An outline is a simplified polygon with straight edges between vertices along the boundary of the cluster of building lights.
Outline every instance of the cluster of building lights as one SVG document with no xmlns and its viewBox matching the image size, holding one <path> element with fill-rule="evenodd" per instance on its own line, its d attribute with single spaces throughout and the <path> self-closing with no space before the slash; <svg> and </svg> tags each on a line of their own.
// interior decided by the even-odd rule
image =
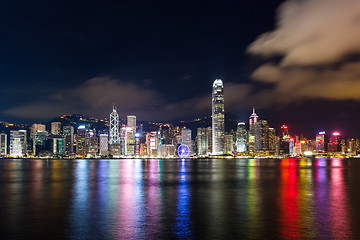
<svg viewBox="0 0 360 240">
<path fill-rule="evenodd" d="M 136 123 L 136 116 L 127 116 L 127 124 L 120 127 L 119 115 L 115 106 L 110 116 L 109 129 L 101 132 L 83 125 L 78 126 L 75 130 L 73 126 L 64 126 L 59 122 L 52 122 L 50 132 L 46 132 L 46 126 L 42 124 L 32 124 L 29 135 L 26 129 L 11 130 L 9 135 L 4 133 L 0 133 L 0 155 L 9 157 L 60 157 L 88 157 L 92 158 L 103 157 L 200 157 L 219 156 L 247 157 L 251 156 L 262 157 L 275 157 L 321 155 L 345 155 L 356 156 L 360 146 L 360 141 L 356 139 L 343 139 L 339 132 L 333 132 L 330 136 L 323 131 L 318 133 L 315 140 L 310 140 L 291 135 L 287 125 L 281 126 L 280 133 L 276 134 L 275 129 L 269 126 L 267 120 L 260 120 L 254 109 L 249 118 L 248 129 L 245 122 L 239 122 L 236 130 L 225 133 L 223 81 L 217 78 L 212 85 L 212 125 L 206 128 L 198 128 L 195 139 L 192 138 L 192 130 L 162 123 L 155 124 L 160 128 L 156 131 L 144 132 Z"/>
</svg>

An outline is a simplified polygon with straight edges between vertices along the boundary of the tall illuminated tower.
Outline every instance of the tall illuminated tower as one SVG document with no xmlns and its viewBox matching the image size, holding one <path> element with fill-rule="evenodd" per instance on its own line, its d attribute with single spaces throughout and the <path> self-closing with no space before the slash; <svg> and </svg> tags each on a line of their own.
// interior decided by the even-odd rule
<svg viewBox="0 0 360 240">
<path fill-rule="evenodd" d="M 113 111 L 110 115 L 110 130 L 109 143 L 112 144 L 120 144 L 119 127 L 119 116 L 114 105 L 113 106 Z"/>
<path fill-rule="evenodd" d="M 247 151 L 247 133 L 246 129 L 245 122 L 239 122 L 237 126 L 236 139 L 236 151 L 239 153 L 243 153 Z"/>
<path fill-rule="evenodd" d="M 253 108 L 253 112 L 249 118 L 249 133 L 252 135 L 254 135 L 254 130 L 253 128 L 255 123 L 258 122 L 259 118 L 257 114 L 255 112 L 255 108 Z"/>
<path fill-rule="evenodd" d="M 224 100 L 223 87 L 223 83 L 221 79 L 216 79 L 213 84 L 212 93 L 212 154 L 215 155 L 220 155 L 224 153 L 224 129 L 225 131 L 224 124 Z"/>
</svg>

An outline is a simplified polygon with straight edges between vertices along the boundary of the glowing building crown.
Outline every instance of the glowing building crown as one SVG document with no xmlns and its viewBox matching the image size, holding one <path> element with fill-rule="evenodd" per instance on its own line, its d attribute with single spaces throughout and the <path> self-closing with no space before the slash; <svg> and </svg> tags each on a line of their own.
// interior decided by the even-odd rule
<svg viewBox="0 0 360 240">
<path fill-rule="evenodd" d="M 213 84 L 213 88 L 214 87 L 220 86 L 223 87 L 223 83 L 221 79 L 216 79 Z"/>
</svg>

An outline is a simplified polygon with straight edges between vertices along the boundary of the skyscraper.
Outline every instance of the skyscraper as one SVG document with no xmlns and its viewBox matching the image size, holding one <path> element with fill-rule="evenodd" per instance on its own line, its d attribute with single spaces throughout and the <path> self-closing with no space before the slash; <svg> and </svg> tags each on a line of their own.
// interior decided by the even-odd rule
<svg viewBox="0 0 360 240">
<path fill-rule="evenodd" d="M 236 150 L 238 153 L 242 153 L 246 152 L 247 148 L 247 133 L 246 129 L 245 122 L 239 122 L 237 126 L 236 137 Z"/>
<path fill-rule="evenodd" d="M 208 127 L 207 129 L 206 127 L 206 132 L 207 144 L 208 148 L 207 150 L 207 154 L 211 154 L 212 152 L 212 127 Z"/>
<path fill-rule="evenodd" d="M 127 116 L 127 126 L 128 128 L 132 128 L 135 133 L 136 129 L 136 116 Z"/>
<path fill-rule="evenodd" d="M 267 140 L 268 146 L 267 145 L 269 153 L 270 154 L 274 155 L 275 154 L 276 146 L 276 136 L 275 129 L 271 127 L 269 127 L 268 130 L 268 136 L 267 134 L 268 142 Z"/>
<path fill-rule="evenodd" d="M 127 120 L 126 135 L 126 142 L 125 155 L 135 155 L 135 142 L 136 124 L 136 116 L 127 116 Z"/>
<path fill-rule="evenodd" d="M 89 131 L 89 135 L 87 140 L 88 146 L 88 155 L 91 157 L 96 157 L 98 155 L 99 151 L 99 139 L 96 133 L 96 130 L 94 129 L 90 130 Z"/>
<path fill-rule="evenodd" d="M 108 134 L 100 134 L 99 137 L 100 146 L 99 153 L 101 156 L 106 155 L 110 154 L 109 153 L 109 148 L 108 144 L 109 146 L 108 138 L 109 138 Z"/>
<path fill-rule="evenodd" d="M 48 136 L 48 132 L 46 131 L 37 130 L 34 135 L 33 138 L 33 153 L 35 156 L 39 156 L 40 154 L 40 152 L 45 151 L 46 147 L 46 140 Z"/>
<path fill-rule="evenodd" d="M 45 132 L 46 130 L 46 125 L 42 124 L 34 123 L 36 124 L 32 124 L 30 130 L 30 139 L 33 139 L 34 136 L 37 131 L 40 131 Z"/>
<path fill-rule="evenodd" d="M 135 133 L 135 155 L 138 156 L 140 155 L 140 149 L 141 143 L 140 139 L 141 135 L 140 133 Z"/>
<path fill-rule="evenodd" d="M 127 141 L 126 127 L 122 127 L 120 130 L 120 135 L 119 133 L 120 142 L 119 144 L 115 144 L 119 146 L 119 153 L 122 155 L 126 155 Z M 114 145 L 113 143 L 112 145 Z"/>
<path fill-rule="evenodd" d="M 70 154 L 74 152 L 74 128 L 71 126 L 64 126 L 63 128 L 63 132 L 65 139 L 65 154 L 69 155 Z"/>
<path fill-rule="evenodd" d="M 197 131 L 197 135 L 196 139 L 197 143 L 197 154 L 200 155 L 206 155 L 208 151 L 208 141 L 206 133 L 206 128 L 198 128 Z"/>
<path fill-rule="evenodd" d="M 331 152 L 340 152 L 341 150 L 340 146 L 341 140 L 340 133 L 338 132 L 333 132 L 332 136 L 330 138 L 330 142 L 328 144 L 328 151 Z"/>
<path fill-rule="evenodd" d="M 131 127 L 126 127 L 125 136 L 126 147 L 125 150 L 125 155 L 129 156 L 131 155 L 135 155 L 135 128 Z"/>
<path fill-rule="evenodd" d="M 1 133 L 0 136 L 0 156 L 6 156 L 7 154 L 7 134 L 3 133 Z"/>
<path fill-rule="evenodd" d="M 253 128 L 255 123 L 258 122 L 259 118 L 258 116 L 255 112 L 255 108 L 253 108 L 253 112 L 249 118 L 249 134 L 254 135 L 254 130 Z"/>
<path fill-rule="evenodd" d="M 155 131 L 152 132 L 148 133 L 147 132 L 146 136 L 147 154 L 150 156 L 157 156 L 158 145 L 158 141 L 157 134 L 159 134 Z"/>
<path fill-rule="evenodd" d="M 77 131 L 76 146 L 76 151 L 78 155 L 85 157 L 87 154 L 87 130 L 85 126 L 79 126 Z"/>
<path fill-rule="evenodd" d="M 61 123 L 59 122 L 52 122 L 51 125 L 51 134 L 57 135 L 61 134 Z"/>
<path fill-rule="evenodd" d="M 285 156 L 289 154 L 290 150 L 289 151 L 289 146 L 290 138 L 289 129 L 287 125 L 283 125 L 281 126 L 280 143 L 280 155 Z"/>
<path fill-rule="evenodd" d="M 26 151 L 27 147 L 26 144 L 27 140 L 26 139 L 27 131 L 25 130 L 11 130 L 10 133 L 10 155 L 14 157 L 22 157 L 26 155 Z"/>
<path fill-rule="evenodd" d="M 325 151 L 325 131 L 322 131 L 320 132 L 316 135 L 315 146 L 316 151 L 320 153 L 324 153 Z"/>
<path fill-rule="evenodd" d="M 65 141 L 64 136 L 60 135 L 50 135 L 49 138 L 51 141 L 51 151 L 53 155 L 64 155 L 65 149 Z"/>
<path fill-rule="evenodd" d="M 233 139 L 233 135 L 225 135 L 225 154 L 232 154 L 234 149 L 233 148 L 234 144 Z"/>
<path fill-rule="evenodd" d="M 223 84 L 222 80 L 218 79 L 216 79 L 213 84 L 212 93 L 212 149 L 212 154 L 215 155 L 220 155 L 224 153 L 224 133 L 225 129 L 224 124 L 224 103 Z"/>
<path fill-rule="evenodd" d="M 113 111 L 110 115 L 110 130 L 109 134 L 110 132 L 109 137 L 110 137 L 109 141 L 110 145 L 115 144 L 120 144 L 119 127 L 119 116 L 116 110 L 115 106 L 113 106 Z"/>
<path fill-rule="evenodd" d="M 269 144 L 268 131 L 269 127 L 267 121 L 265 120 L 260 120 L 253 125 L 253 129 L 255 138 L 255 153 L 258 154 L 265 154 L 266 151 L 269 150 Z"/>
</svg>

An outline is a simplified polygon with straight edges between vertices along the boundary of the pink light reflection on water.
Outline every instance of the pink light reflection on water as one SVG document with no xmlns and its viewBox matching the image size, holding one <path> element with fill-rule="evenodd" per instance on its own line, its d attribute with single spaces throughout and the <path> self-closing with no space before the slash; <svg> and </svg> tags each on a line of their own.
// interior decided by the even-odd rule
<svg viewBox="0 0 360 240">
<path fill-rule="evenodd" d="M 146 214 L 147 230 L 147 234 L 151 236 L 156 236 L 160 234 L 160 228 L 161 224 L 160 220 L 161 210 L 160 187 L 159 189 L 160 177 L 160 172 L 159 165 L 162 160 L 156 159 L 148 160 L 148 185 L 144 188 L 145 194 L 145 199 L 147 203 L 145 206 L 146 210 Z"/>
<path fill-rule="evenodd" d="M 142 238 L 142 234 L 144 234 L 144 231 L 142 231 L 142 219 L 144 215 L 143 209 L 142 190 L 142 172 L 141 161 L 133 160 L 125 160 L 120 163 L 118 200 L 117 207 L 117 213 L 115 217 L 116 225 L 114 228 L 115 234 L 117 238 L 126 239 Z"/>
<path fill-rule="evenodd" d="M 329 230 L 328 226 L 330 225 L 329 213 L 328 209 L 329 201 L 329 194 L 330 188 L 329 190 L 327 171 L 326 163 L 326 159 L 320 158 L 315 160 L 314 176 L 314 206 L 316 213 L 314 214 L 315 218 L 318 238 L 329 238 Z"/>
<path fill-rule="evenodd" d="M 344 185 L 345 185 L 344 172 L 342 159 L 332 159 L 331 164 L 330 187 L 331 190 L 329 196 L 330 202 L 329 211 L 330 209 L 330 214 L 331 234 L 334 239 L 345 239 L 343 238 L 351 239 L 351 231 L 349 223 L 349 217 L 348 208 L 349 204 L 347 200 L 346 193 Z"/>
</svg>

